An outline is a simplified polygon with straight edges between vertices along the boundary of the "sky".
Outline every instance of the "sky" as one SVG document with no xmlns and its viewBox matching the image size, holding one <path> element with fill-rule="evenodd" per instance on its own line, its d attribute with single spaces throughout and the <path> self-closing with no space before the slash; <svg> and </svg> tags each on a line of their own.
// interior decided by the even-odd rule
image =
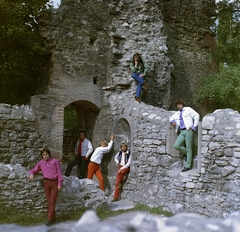
<svg viewBox="0 0 240 232">
<path fill-rule="evenodd" d="M 54 8 L 58 8 L 58 4 L 59 6 L 61 2 L 61 0 L 52 0 L 54 4 Z"/>
</svg>

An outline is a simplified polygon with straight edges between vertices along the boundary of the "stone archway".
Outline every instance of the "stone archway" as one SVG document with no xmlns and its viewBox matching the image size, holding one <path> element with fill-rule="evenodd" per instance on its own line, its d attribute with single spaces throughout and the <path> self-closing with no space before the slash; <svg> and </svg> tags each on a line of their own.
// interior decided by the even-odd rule
<svg viewBox="0 0 240 232">
<path fill-rule="evenodd" d="M 109 193 L 113 191 L 114 191 L 115 179 L 117 170 L 117 166 L 114 160 L 114 158 L 119 149 L 121 143 L 127 143 L 130 150 L 131 150 L 132 146 L 132 130 L 130 121 L 126 118 L 119 118 L 116 122 L 113 131 L 115 135 L 114 148 L 114 152 L 111 152 L 108 156 L 104 156 L 101 166 L 103 175 L 104 177 L 105 187 Z"/>
<path fill-rule="evenodd" d="M 36 118 L 35 122 L 36 126 L 43 138 L 46 142 L 44 146 L 46 146 L 50 148 L 54 157 L 61 160 L 62 156 L 63 138 L 64 122 L 64 109 L 67 105 L 72 104 L 80 118 L 83 111 L 85 116 L 84 118 L 88 118 L 86 128 L 91 128 L 91 132 L 93 129 L 92 122 L 96 115 L 100 110 L 101 106 L 101 93 L 98 86 L 91 83 L 84 83 L 82 82 L 80 87 L 76 85 L 76 89 L 71 89 L 71 91 L 65 92 L 60 92 L 54 96 L 50 95 L 36 95 L 31 97 L 31 105 L 34 110 Z"/>
<path fill-rule="evenodd" d="M 77 122 L 75 126 L 70 130 L 66 130 L 65 126 L 64 125 L 63 142 L 63 154 L 62 161 L 64 162 L 68 162 L 74 157 L 74 153 L 75 145 L 78 139 L 79 139 L 78 134 L 79 130 L 84 130 L 86 133 L 86 137 L 91 141 L 92 141 L 94 128 L 96 119 L 100 110 L 98 107 L 91 102 L 84 100 L 78 100 L 80 101 L 71 102 L 73 103 L 69 104 L 74 111 L 75 109 L 75 111 L 77 115 L 75 119 Z"/>
</svg>

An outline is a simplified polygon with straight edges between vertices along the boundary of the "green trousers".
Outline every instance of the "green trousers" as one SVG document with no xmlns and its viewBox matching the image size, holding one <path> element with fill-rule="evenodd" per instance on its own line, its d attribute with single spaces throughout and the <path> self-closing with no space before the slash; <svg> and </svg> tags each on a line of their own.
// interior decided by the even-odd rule
<svg viewBox="0 0 240 232">
<path fill-rule="evenodd" d="M 193 130 L 181 130 L 181 131 L 174 144 L 174 148 L 178 150 L 183 154 L 187 156 L 187 160 L 185 164 L 185 167 L 191 169 L 193 154 L 192 154 L 193 136 Z M 185 148 L 184 143 L 184 141 L 186 146 Z"/>
</svg>

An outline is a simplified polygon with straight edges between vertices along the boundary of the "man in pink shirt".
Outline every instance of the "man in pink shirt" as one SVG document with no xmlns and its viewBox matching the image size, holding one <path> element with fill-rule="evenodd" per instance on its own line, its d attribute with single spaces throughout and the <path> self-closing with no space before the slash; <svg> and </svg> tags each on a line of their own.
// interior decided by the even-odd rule
<svg viewBox="0 0 240 232">
<path fill-rule="evenodd" d="M 58 192 L 62 189 L 63 177 L 60 165 L 60 162 L 56 159 L 51 157 L 51 153 L 49 149 L 46 148 L 41 151 L 41 156 L 43 159 L 37 163 L 37 165 L 31 170 L 30 171 L 30 181 L 34 181 L 34 175 L 41 171 L 44 177 L 44 187 L 48 205 L 48 215 L 47 219 L 46 226 L 49 226 L 56 222 L 56 216 L 55 209 Z"/>
</svg>

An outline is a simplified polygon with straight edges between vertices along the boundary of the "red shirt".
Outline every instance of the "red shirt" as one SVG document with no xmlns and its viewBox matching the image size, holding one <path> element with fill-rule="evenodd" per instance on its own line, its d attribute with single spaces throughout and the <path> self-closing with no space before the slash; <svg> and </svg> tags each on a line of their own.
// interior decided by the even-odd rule
<svg viewBox="0 0 240 232">
<path fill-rule="evenodd" d="M 85 139 L 80 139 L 82 140 L 79 140 L 78 152 L 78 156 L 83 154 L 81 154 L 82 152 L 82 143 L 84 140 Z"/>
</svg>

